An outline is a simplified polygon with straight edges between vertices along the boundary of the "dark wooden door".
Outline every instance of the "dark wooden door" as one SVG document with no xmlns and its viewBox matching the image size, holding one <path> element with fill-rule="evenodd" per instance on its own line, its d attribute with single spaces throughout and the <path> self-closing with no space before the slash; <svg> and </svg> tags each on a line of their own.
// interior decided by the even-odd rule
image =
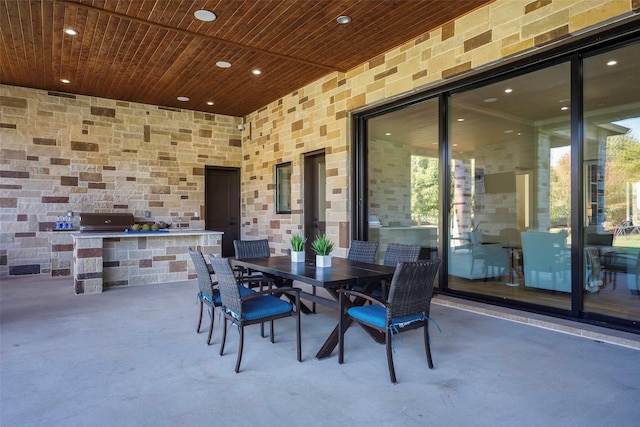
<svg viewBox="0 0 640 427">
<path fill-rule="evenodd" d="M 304 223 L 305 236 L 308 242 L 306 246 L 306 256 L 313 258 L 314 254 L 310 244 L 314 240 L 317 235 L 321 235 L 326 233 L 326 220 L 325 216 L 326 210 L 326 180 L 325 153 L 324 151 L 307 154 L 305 157 L 304 164 Z"/>
<path fill-rule="evenodd" d="M 240 170 L 235 168 L 211 167 L 207 166 L 205 170 L 205 226 L 206 230 L 220 231 L 224 233 L 222 237 L 222 257 L 235 256 L 233 241 L 240 238 Z"/>
</svg>

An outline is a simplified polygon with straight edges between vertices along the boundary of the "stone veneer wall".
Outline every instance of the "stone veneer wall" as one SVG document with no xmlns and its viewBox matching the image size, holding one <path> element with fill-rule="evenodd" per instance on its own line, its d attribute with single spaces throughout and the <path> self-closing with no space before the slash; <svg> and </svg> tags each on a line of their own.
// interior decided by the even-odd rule
<svg viewBox="0 0 640 427">
<path fill-rule="evenodd" d="M 335 253 L 344 257 L 350 238 L 350 113 L 384 102 L 388 99 L 427 88 L 509 57 L 532 52 L 541 47 L 583 31 L 597 29 L 616 19 L 621 19 L 640 9 L 640 0 L 497 0 L 487 5 L 344 73 L 332 73 L 248 115 L 240 149 L 234 128 L 239 119 L 201 114 L 78 96 L 73 100 L 40 92 L 0 86 L 5 105 L 0 105 L 0 135 L 2 139 L 2 177 L 0 203 L 3 219 L 0 252 L 0 273 L 7 274 L 7 265 L 40 264 L 54 272 L 67 270 L 69 264 L 46 266 L 51 255 L 50 238 L 43 234 L 54 217 L 67 211 L 68 204 L 64 198 L 71 186 L 95 196 L 86 204 L 101 201 L 100 195 L 107 196 L 105 208 L 116 209 L 131 201 L 115 196 L 114 175 L 124 175 L 118 182 L 126 190 L 133 182 L 136 187 L 131 193 L 143 199 L 139 205 L 154 202 L 171 217 L 189 200 L 189 211 L 201 207 L 202 199 L 192 205 L 203 178 L 192 171 L 205 164 L 242 165 L 242 232 L 244 237 L 268 236 L 275 253 L 287 252 L 289 234 L 302 228 L 302 155 L 317 150 L 325 150 L 327 165 L 327 234 L 341 245 Z M 276 214 L 274 207 L 274 164 L 292 161 L 292 214 Z M 94 136 L 104 141 L 116 140 L 115 160 L 101 150 L 95 162 L 96 152 L 78 150 L 92 149 Z M 146 137 L 162 144 L 160 149 L 136 155 L 123 150 L 137 150 Z M 142 168 L 121 172 L 117 163 L 133 167 L 144 154 Z M 46 111 L 39 108 L 40 100 L 56 100 Z M 124 123 L 119 108 L 131 111 Z M 90 185 L 105 185 L 102 191 L 93 192 Z M 135 206 L 136 213 L 145 208 Z M 113 109 L 116 117 L 108 117 Z"/>
<path fill-rule="evenodd" d="M 640 8 L 640 0 L 498 0 L 396 48 L 345 73 L 333 73 L 262 108 L 246 117 L 248 130 L 243 134 L 243 181 L 242 192 L 244 221 L 242 233 L 246 236 L 269 236 L 276 253 L 285 253 L 288 247 L 288 235 L 302 228 L 302 155 L 316 150 L 325 149 L 327 165 L 327 234 L 341 245 L 336 251 L 337 256 L 345 256 L 350 236 L 349 228 L 350 214 L 350 113 L 383 102 L 388 99 L 430 87 L 509 57 L 532 52 L 541 47 L 583 31 L 597 29 L 618 18 L 623 19 Z M 273 205 L 274 165 L 285 161 L 293 161 L 292 192 L 292 215 L 275 214 Z"/>
<path fill-rule="evenodd" d="M 237 128 L 240 118 L 113 100 L 0 85 L 0 276 L 40 273 L 56 276 L 72 275 L 73 241 L 70 232 L 52 231 L 56 217 L 72 209 L 76 228 L 79 212 L 130 212 L 143 221 L 145 210 L 151 211 L 151 220 L 177 223 L 179 217 L 183 217 L 182 225 L 203 228 L 204 190 L 204 165 L 241 167 L 242 159 L 241 135 Z"/>
<path fill-rule="evenodd" d="M 411 163 L 412 147 L 405 144 L 379 140 L 369 140 L 369 165 L 369 213 L 378 217 L 382 226 L 411 226 Z"/>
</svg>

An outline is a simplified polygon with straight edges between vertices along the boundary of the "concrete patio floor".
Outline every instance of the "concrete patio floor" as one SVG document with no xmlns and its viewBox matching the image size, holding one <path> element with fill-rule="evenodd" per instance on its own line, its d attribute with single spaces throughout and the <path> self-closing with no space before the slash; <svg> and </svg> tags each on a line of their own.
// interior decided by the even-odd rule
<svg viewBox="0 0 640 427">
<path fill-rule="evenodd" d="M 389 383 L 384 347 L 373 342 L 360 327 L 351 327 L 346 336 L 345 364 L 337 364 L 336 350 L 329 359 L 317 360 L 314 355 L 337 322 L 336 312 L 320 307 L 317 314 L 302 316 L 303 363 L 295 361 L 295 320 L 287 318 L 276 323 L 276 344 L 260 337 L 258 325 L 247 330 L 241 373 L 234 374 L 238 334 L 231 329 L 224 357 L 218 355 L 222 329 L 216 314 L 213 346 L 206 346 L 206 333 L 196 334 L 197 309 L 195 281 L 113 289 L 98 295 L 74 295 L 71 280 L 28 276 L 3 279 L 0 287 L 1 355 L 0 386 L 0 425 L 5 426 L 324 426 L 328 425 L 381 426 L 640 426 L 640 336 L 564 323 L 561 330 L 586 330 L 598 339 L 576 336 L 495 317 L 497 312 L 526 322 L 527 315 L 437 296 L 431 314 L 443 330 L 430 326 L 435 370 L 427 369 L 420 330 L 408 332 L 395 341 L 394 357 L 399 384 Z M 562 323 L 538 316 L 533 322 L 547 326 Z"/>
</svg>

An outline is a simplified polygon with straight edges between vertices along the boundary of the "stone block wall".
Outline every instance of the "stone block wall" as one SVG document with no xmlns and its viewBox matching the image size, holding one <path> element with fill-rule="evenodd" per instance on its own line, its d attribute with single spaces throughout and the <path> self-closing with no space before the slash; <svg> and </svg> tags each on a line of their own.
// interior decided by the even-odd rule
<svg viewBox="0 0 640 427">
<path fill-rule="evenodd" d="M 56 218 L 72 210 L 75 228 L 79 226 L 77 214 L 81 212 L 132 212 L 137 219 L 144 220 L 144 211 L 151 211 L 151 220 L 177 223 L 181 216 L 183 226 L 204 228 L 204 171 L 206 165 L 241 167 L 242 159 L 241 135 L 237 128 L 240 118 L 113 100 L 0 85 L 0 277 L 17 274 L 50 274 L 54 276 L 68 276 L 72 275 L 73 241 L 70 232 L 53 231 Z"/>
<path fill-rule="evenodd" d="M 385 102 L 389 99 L 431 88 L 509 58 L 527 54 L 589 30 L 596 30 L 640 10 L 640 0 L 497 0 L 344 73 L 332 73 L 246 116 L 246 131 L 236 130 L 242 119 L 103 99 L 0 86 L 0 205 L 2 209 L 0 237 L 0 276 L 9 274 L 9 269 L 65 275 L 69 266 L 68 241 L 60 237 L 58 252 L 52 252 L 50 230 L 53 219 L 69 210 L 133 211 L 136 216 L 148 209 L 160 220 L 173 220 L 182 213 L 203 211 L 203 165 L 242 166 L 242 237 L 269 236 L 274 253 L 286 253 L 290 234 L 302 229 L 302 155 L 321 149 L 326 154 L 327 234 L 340 245 L 335 255 L 345 256 L 349 241 L 351 170 L 351 113 Z M 292 214 L 276 214 L 274 206 L 274 164 L 292 161 Z"/>
<path fill-rule="evenodd" d="M 242 182 L 243 216 L 243 234 L 247 236 L 273 236 L 272 246 L 276 253 L 285 253 L 288 247 L 288 235 L 302 228 L 302 155 L 317 150 L 325 149 L 327 164 L 327 234 L 341 246 L 334 252 L 339 256 L 345 256 L 350 236 L 342 236 L 349 229 L 350 213 L 349 201 L 351 153 L 350 116 L 352 112 L 380 104 L 391 98 L 435 87 L 451 79 L 460 77 L 508 58 L 534 52 L 557 41 L 565 40 L 585 31 L 597 30 L 640 9 L 640 0 L 498 0 L 487 5 L 344 73 L 333 73 L 261 108 L 246 117 L 248 131 L 243 134 L 243 173 L 246 178 Z M 284 161 L 293 161 L 292 215 L 278 215 L 273 207 L 274 165 Z"/>
<path fill-rule="evenodd" d="M 369 213 L 378 217 L 382 226 L 411 226 L 411 156 L 413 152 L 412 147 L 405 144 L 379 140 L 369 140 Z"/>
</svg>

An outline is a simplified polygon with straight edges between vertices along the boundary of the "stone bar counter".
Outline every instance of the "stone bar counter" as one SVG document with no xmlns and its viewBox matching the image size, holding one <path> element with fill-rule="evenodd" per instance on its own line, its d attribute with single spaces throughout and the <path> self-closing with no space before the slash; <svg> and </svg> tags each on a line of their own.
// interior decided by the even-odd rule
<svg viewBox="0 0 640 427">
<path fill-rule="evenodd" d="M 196 277 L 188 253 L 188 247 L 196 248 L 207 254 L 221 255 L 222 232 L 203 230 L 184 229 L 178 230 L 151 232 L 90 232 L 73 234 L 73 265 L 75 294 L 101 293 L 104 288 L 188 280 Z"/>
</svg>

